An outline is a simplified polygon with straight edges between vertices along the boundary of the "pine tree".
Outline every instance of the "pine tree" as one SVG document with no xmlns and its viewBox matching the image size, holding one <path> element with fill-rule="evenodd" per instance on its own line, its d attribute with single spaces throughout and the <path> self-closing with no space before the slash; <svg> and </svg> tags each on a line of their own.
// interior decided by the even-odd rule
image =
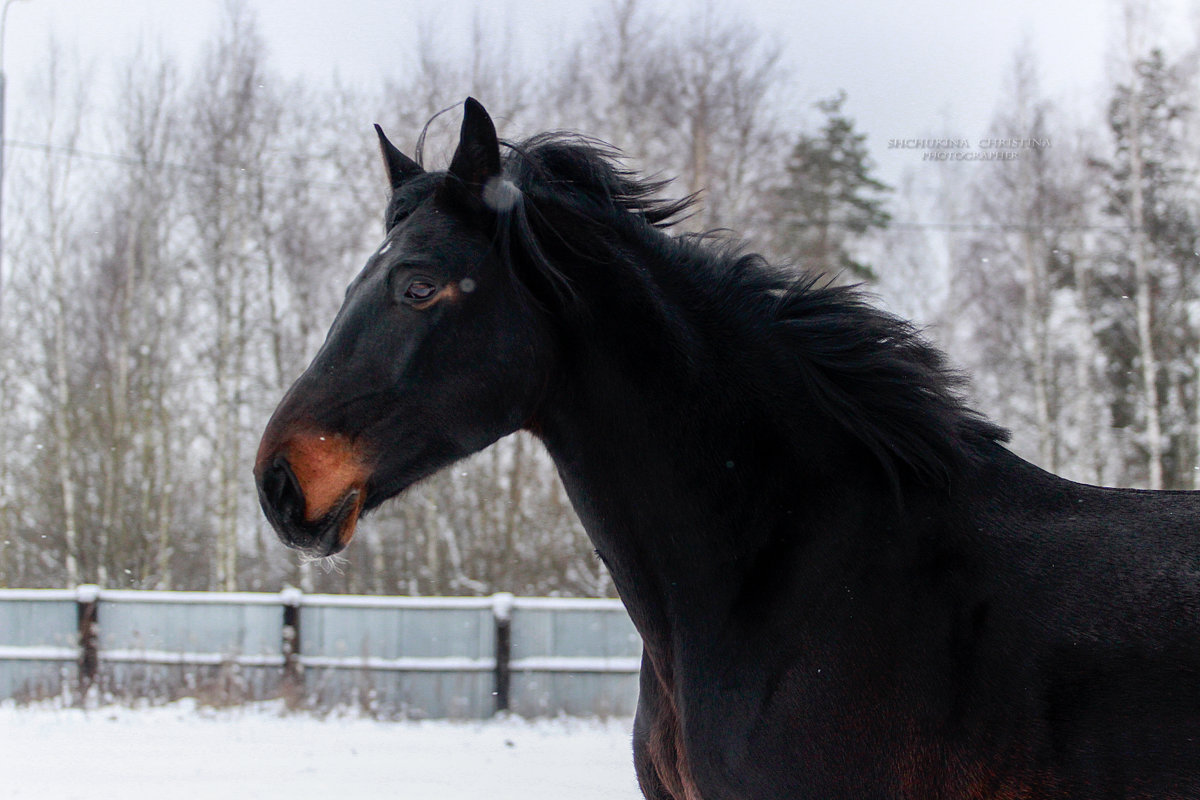
<svg viewBox="0 0 1200 800">
<path fill-rule="evenodd" d="M 876 276 L 873 267 L 855 257 L 854 242 L 873 229 L 885 229 L 892 218 L 885 208 L 885 195 L 892 189 L 872 175 L 873 166 L 866 144 L 866 134 L 855 131 L 854 122 L 842 112 L 846 96 L 845 91 L 815 104 L 825 119 L 817 134 L 800 134 L 786 163 L 787 183 L 775 192 L 774 205 L 775 248 L 778 254 L 811 270 L 831 275 L 846 273 L 857 279 L 874 280 Z"/>
</svg>

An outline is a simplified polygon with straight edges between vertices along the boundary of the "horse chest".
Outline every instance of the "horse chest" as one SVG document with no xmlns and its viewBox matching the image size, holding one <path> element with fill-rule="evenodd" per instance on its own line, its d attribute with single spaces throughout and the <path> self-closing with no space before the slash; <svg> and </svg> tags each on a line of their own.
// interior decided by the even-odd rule
<svg viewBox="0 0 1200 800">
<path fill-rule="evenodd" d="M 648 800 L 781 800 L 785 798 L 880 798 L 970 798 L 974 800 L 1034 800 L 1041 797 L 1028 783 L 971 758 L 946 741 L 932 739 L 918 732 L 902 710 L 866 684 L 839 681 L 835 668 L 790 671 L 774 687 L 752 686 L 729 692 L 713 685 L 699 692 L 694 682 L 644 658 L 634 746 L 639 782 Z"/>
</svg>

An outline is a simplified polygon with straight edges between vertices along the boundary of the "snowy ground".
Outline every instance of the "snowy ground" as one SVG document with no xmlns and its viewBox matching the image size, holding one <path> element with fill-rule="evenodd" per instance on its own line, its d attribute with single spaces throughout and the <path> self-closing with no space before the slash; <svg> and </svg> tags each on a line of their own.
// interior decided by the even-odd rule
<svg viewBox="0 0 1200 800">
<path fill-rule="evenodd" d="M 249 799 L 310 800 L 388 798 L 403 800 L 616 800 L 640 798 L 633 772 L 629 720 L 598 722 L 584 720 L 386 723 L 351 717 L 318 718 L 282 714 L 276 705 L 220 712 L 200 709 L 187 702 L 143 710 L 113 707 L 88 710 L 0 705 L 0 798 L 35 798 L 39 800 L 232 800 Z"/>
</svg>

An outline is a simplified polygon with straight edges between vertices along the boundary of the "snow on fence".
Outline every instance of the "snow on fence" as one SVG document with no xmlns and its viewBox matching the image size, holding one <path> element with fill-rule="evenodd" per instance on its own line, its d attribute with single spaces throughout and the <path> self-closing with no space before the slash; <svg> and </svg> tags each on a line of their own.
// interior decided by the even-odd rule
<svg viewBox="0 0 1200 800">
<path fill-rule="evenodd" d="M 440 718 L 481 718 L 502 710 L 523 715 L 632 715 L 636 701 L 641 642 L 619 601 L 604 599 L 517 598 L 504 594 L 481 598 L 427 598 L 306 595 L 292 588 L 276 594 L 134 591 L 111 591 L 85 585 L 76 590 L 0 590 L 0 700 L 66 695 L 80 698 L 96 687 L 105 697 L 165 699 L 190 695 L 221 704 L 283 696 L 296 705 L 324 709 L 355 705 L 381 717 Z"/>
</svg>

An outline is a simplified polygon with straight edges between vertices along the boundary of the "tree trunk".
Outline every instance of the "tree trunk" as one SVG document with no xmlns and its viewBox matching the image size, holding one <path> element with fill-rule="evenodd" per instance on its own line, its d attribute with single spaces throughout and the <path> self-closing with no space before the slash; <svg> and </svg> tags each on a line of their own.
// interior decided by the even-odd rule
<svg viewBox="0 0 1200 800">
<path fill-rule="evenodd" d="M 1049 346 L 1046 294 L 1046 277 L 1040 261 L 1033 231 L 1027 227 L 1022 233 L 1022 259 L 1026 276 L 1025 286 L 1026 328 L 1030 340 L 1029 349 L 1032 363 L 1035 422 L 1037 428 L 1039 465 L 1051 472 L 1057 472 L 1056 445 L 1050 403 L 1051 389 L 1050 385 Z"/>
<path fill-rule="evenodd" d="M 1144 125 L 1140 87 L 1135 77 L 1130 90 L 1130 180 L 1131 184 L 1130 221 L 1132 240 L 1131 256 L 1133 261 L 1135 282 L 1137 343 L 1141 364 L 1142 402 L 1145 410 L 1148 488 L 1160 490 L 1163 486 L 1163 437 L 1161 425 L 1158 385 L 1158 366 L 1153 339 L 1153 316 L 1150 269 L 1144 225 L 1144 165 L 1141 143 Z"/>
</svg>

